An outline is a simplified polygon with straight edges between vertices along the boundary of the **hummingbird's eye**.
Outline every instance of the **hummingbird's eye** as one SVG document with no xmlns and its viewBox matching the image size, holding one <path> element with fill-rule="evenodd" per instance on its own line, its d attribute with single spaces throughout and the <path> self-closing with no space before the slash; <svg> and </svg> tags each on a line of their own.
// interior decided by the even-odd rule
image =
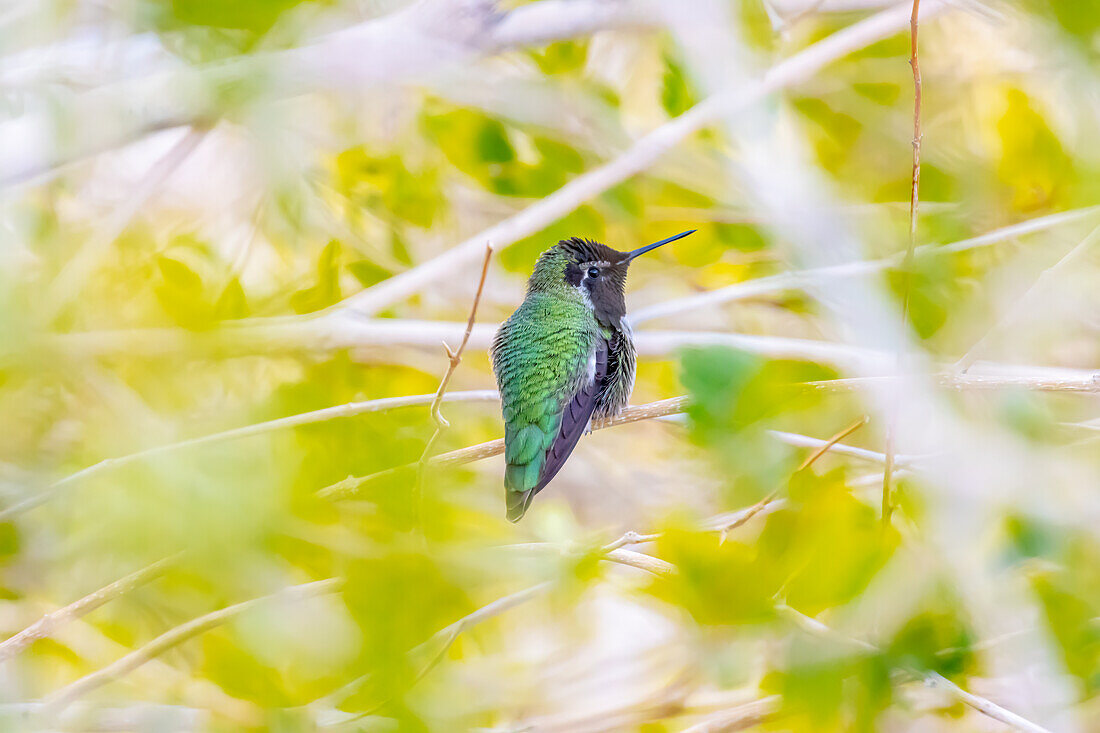
<svg viewBox="0 0 1100 733">
<path fill-rule="evenodd" d="M 588 276 L 593 279 L 599 277 L 600 273 L 600 269 L 597 267 L 590 267 L 587 272 Z"/>
</svg>

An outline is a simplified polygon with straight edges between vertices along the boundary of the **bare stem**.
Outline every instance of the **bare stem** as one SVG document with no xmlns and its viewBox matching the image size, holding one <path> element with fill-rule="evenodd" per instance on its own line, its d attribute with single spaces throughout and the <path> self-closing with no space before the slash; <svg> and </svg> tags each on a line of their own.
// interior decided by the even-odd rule
<svg viewBox="0 0 1100 733">
<path fill-rule="evenodd" d="M 418 461 L 415 488 L 417 511 L 422 526 L 423 523 L 423 479 L 429 457 L 434 446 L 442 432 L 449 424 L 440 411 L 441 404 L 452 376 L 460 363 L 463 352 L 469 342 L 492 256 L 493 249 L 491 244 L 487 243 L 481 273 L 462 339 L 457 349 L 453 350 L 443 341 L 443 347 L 449 358 L 448 367 L 441 381 L 430 409 L 430 413 L 436 427 L 426 444 Z"/>
<path fill-rule="evenodd" d="M 903 333 L 907 333 L 912 279 L 912 269 L 916 242 L 919 206 L 920 163 L 922 139 L 921 124 L 922 98 L 922 83 L 918 51 L 918 24 L 920 0 L 913 0 L 910 18 L 910 62 L 912 69 L 914 89 L 914 122 L 913 126 L 909 240 L 902 269 L 903 285 L 903 296 L 902 319 Z M 893 510 L 892 495 L 892 481 L 894 469 L 894 453 L 898 405 L 896 399 L 887 428 L 885 444 L 886 461 L 883 481 L 881 514 L 884 529 L 890 525 Z M 899 350 L 898 365 L 900 370 L 903 354 Z"/>
<path fill-rule="evenodd" d="M 112 663 L 54 692 L 45 699 L 43 712 L 48 716 L 56 715 L 73 702 L 86 694 L 126 675 L 170 649 L 192 638 L 223 624 L 256 607 L 278 600 L 299 600 L 338 591 L 342 586 L 343 581 L 337 577 L 285 588 L 276 593 L 240 603 L 203 615 L 167 631 L 146 644 Z"/>
<path fill-rule="evenodd" d="M 162 573 L 172 563 L 172 558 L 165 558 L 113 582 L 81 598 L 66 606 L 45 615 L 34 623 L 0 643 L 0 663 L 17 655 L 35 641 L 50 637 L 57 628 L 90 612 L 152 580 Z"/>
<path fill-rule="evenodd" d="M 683 412 L 687 403 L 687 397 L 677 397 L 628 408 L 615 417 L 593 421 L 592 429 L 596 430 Z M 504 439 L 498 439 L 435 456 L 428 459 L 427 465 L 434 467 L 448 467 L 462 465 L 503 453 L 504 449 Z M 338 500 L 354 497 L 363 485 L 383 476 L 392 475 L 398 471 L 409 468 L 414 464 L 408 464 L 361 477 L 350 477 L 340 482 L 321 489 L 318 493 L 320 497 Z"/>
</svg>

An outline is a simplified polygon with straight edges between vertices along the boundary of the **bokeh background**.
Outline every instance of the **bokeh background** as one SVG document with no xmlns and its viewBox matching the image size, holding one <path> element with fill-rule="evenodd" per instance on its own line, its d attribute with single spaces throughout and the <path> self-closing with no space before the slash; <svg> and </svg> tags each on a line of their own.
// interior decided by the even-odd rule
<svg viewBox="0 0 1100 733">
<path fill-rule="evenodd" d="M 0 725 L 9 730 L 683 731 L 687 730 L 1100 731 L 1100 136 L 1100 5 L 1082 0 L 923 0 L 919 36 L 923 90 L 920 203 L 912 262 L 903 259 L 909 242 L 914 90 L 910 62 L 910 4 L 860 0 L 539 0 L 530 3 L 481 0 L 5 0 L 0 6 L 0 624 Z M 433 456 L 497 439 L 502 431 L 486 349 L 496 326 L 518 305 L 536 255 L 560 238 L 583 235 L 626 250 L 689 228 L 699 232 L 635 263 L 627 293 L 640 354 L 634 404 L 687 395 L 685 412 L 600 430 L 587 437 L 520 525 L 505 521 L 500 457 L 459 465 L 419 464 L 436 427 Z M 472 334 L 435 422 L 428 410 L 473 305 L 485 244 L 495 247 Z M 884 522 L 882 492 L 887 462 L 895 492 Z M 805 467 L 826 441 L 852 425 L 856 429 Z"/>
</svg>

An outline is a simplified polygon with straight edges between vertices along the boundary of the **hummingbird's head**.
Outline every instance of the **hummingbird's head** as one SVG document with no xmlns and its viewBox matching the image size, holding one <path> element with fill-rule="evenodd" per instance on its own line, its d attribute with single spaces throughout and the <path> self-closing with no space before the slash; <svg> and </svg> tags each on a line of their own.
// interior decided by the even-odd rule
<svg viewBox="0 0 1100 733">
<path fill-rule="evenodd" d="M 560 241 L 540 256 L 528 286 L 528 292 L 554 290 L 575 293 L 582 298 L 602 325 L 618 328 L 625 313 L 625 283 L 629 264 L 638 256 L 670 242 L 683 238 L 696 230 L 690 230 L 626 253 L 597 242 L 576 237 Z"/>
</svg>

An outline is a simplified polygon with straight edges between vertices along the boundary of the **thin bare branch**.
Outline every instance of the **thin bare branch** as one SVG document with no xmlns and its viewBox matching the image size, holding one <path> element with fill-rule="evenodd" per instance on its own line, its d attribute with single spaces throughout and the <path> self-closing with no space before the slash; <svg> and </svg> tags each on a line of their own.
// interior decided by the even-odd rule
<svg viewBox="0 0 1100 733">
<path fill-rule="evenodd" d="M 230 326 L 211 334 L 193 334 L 177 329 L 136 329 L 62 334 L 42 341 L 34 346 L 51 353 L 56 350 L 67 357 L 95 358 L 120 353 L 136 356 L 161 357 L 183 353 L 200 356 L 205 353 L 227 356 L 301 349 L 311 351 L 376 346 L 435 346 L 442 340 L 460 337 L 462 324 L 393 319 L 325 318 L 252 322 Z M 745 281 L 724 288 L 640 309 L 629 316 L 631 325 L 699 308 L 785 290 L 803 288 L 825 279 L 863 276 L 900 263 L 900 257 L 895 257 L 792 272 Z M 923 245 L 917 254 L 948 254 L 984 247 L 1100 215 L 1100 205 L 1040 217 L 946 245 Z M 843 355 L 834 348 L 822 352 L 817 342 L 726 334 L 738 347 L 758 353 L 787 353 L 831 360 Z M 668 332 L 638 332 L 638 348 L 647 354 L 666 353 L 669 348 L 678 348 L 684 343 L 667 338 Z M 470 338 L 477 348 L 487 347 L 495 326 L 476 326 Z M 0 352 L 0 363 L 22 359 L 35 351 L 22 344 L 17 352 Z"/>
<path fill-rule="evenodd" d="M 689 397 L 682 396 L 658 401 L 639 406 L 629 407 L 617 416 L 594 421 L 592 431 L 682 413 L 686 409 Z M 885 458 L 883 454 L 865 449 L 784 431 L 768 430 L 768 434 L 783 442 L 800 447 L 819 448 L 827 446 L 830 451 L 837 454 L 882 463 Z M 504 450 L 504 440 L 497 439 L 435 456 L 428 461 L 429 466 L 449 467 L 463 465 L 501 454 Z M 318 496 L 336 501 L 353 498 L 362 486 L 381 478 L 415 467 L 417 464 L 406 464 L 357 478 L 353 476 L 318 490 Z M 918 456 L 896 456 L 899 465 L 908 465 L 917 460 Z"/>
<path fill-rule="evenodd" d="M 945 689 L 963 703 L 991 718 L 1005 724 L 1013 729 L 1027 733 L 1052 733 L 1048 729 L 1031 722 L 1019 715 L 985 698 L 966 691 L 954 683 L 935 672 L 931 672 L 924 677 L 924 682 L 927 686 Z"/>
<path fill-rule="evenodd" d="M 798 468 L 795 473 L 800 472 L 808 469 L 823 455 L 835 446 L 843 439 L 865 425 L 869 422 L 869 416 L 863 415 L 848 426 L 835 434 L 820 447 L 808 456 Z"/>
<path fill-rule="evenodd" d="M 66 606 L 45 615 L 34 623 L 0 643 L 0 663 L 17 655 L 34 642 L 51 636 L 56 629 L 70 621 L 80 618 L 111 601 L 149 582 L 161 574 L 172 563 L 172 558 L 165 558 L 130 574 L 91 593 Z"/>
<path fill-rule="evenodd" d="M 918 51 L 918 25 L 920 0 L 913 0 L 910 21 L 910 62 L 912 69 L 914 89 L 914 122 L 912 144 L 912 161 L 909 238 L 902 270 L 903 283 L 902 308 L 901 316 L 903 331 L 908 328 L 912 278 L 912 270 L 916 243 L 919 207 L 920 166 L 922 137 L 921 128 L 922 96 L 922 84 Z M 896 401 L 889 417 L 885 438 L 885 450 L 886 458 L 882 490 L 881 517 L 884 528 L 890 525 L 893 508 L 891 496 L 894 467 L 894 448 L 898 407 Z M 899 370 L 902 366 L 903 352 L 899 350 L 898 356 Z"/>
<path fill-rule="evenodd" d="M 1100 392 L 1100 372 L 1085 372 L 1078 376 L 1061 378 L 1038 376 L 1005 376 L 943 373 L 931 376 L 939 386 L 958 391 L 975 391 L 1009 389 L 1021 389 L 1046 392 L 1091 393 Z M 880 382 L 899 380 L 901 377 L 857 377 L 804 383 L 806 386 L 825 391 L 847 391 L 864 388 Z"/>
<path fill-rule="evenodd" d="M 677 397 L 628 408 L 614 418 L 593 421 L 592 429 L 596 430 L 682 412 L 686 407 L 687 397 Z M 429 466 L 448 467 L 462 465 L 503 453 L 504 448 L 503 438 L 432 457 L 428 462 Z M 322 489 L 317 493 L 320 497 L 336 500 L 346 499 L 355 496 L 361 486 L 382 476 L 391 475 L 397 471 L 409 468 L 416 464 L 411 464 L 390 469 L 363 477 L 351 477 Z"/>
<path fill-rule="evenodd" d="M 761 724 L 780 709 L 782 698 L 777 695 L 772 695 L 731 708 L 711 715 L 706 719 L 687 728 L 683 729 L 682 733 L 729 733 L 754 727 Z"/>
<path fill-rule="evenodd" d="M 462 354 L 468 343 L 473 330 L 478 307 L 482 294 L 493 252 L 492 244 L 486 244 L 484 260 L 479 280 L 462 339 L 457 349 L 453 351 L 444 340 L 443 347 L 449 358 L 448 367 L 441 381 L 430 409 L 430 413 L 436 427 L 425 445 L 418 462 L 415 486 L 416 501 L 419 517 L 423 518 L 422 507 L 423 479 L 427 463 L 433 448 L 441 433 L 449 424 L 440 411 L 440 407 L 450 381 L 461 360 Z"/>
<path fill-rule="evenodd" d="M 55 715 L 77 699 L 96 689 L 121 678 L 170 649 L 192 638 L 219 626 L 254 608 L 277 601 L 295 601 L 336 592 L 342 587 L 343 581 L 337 577 L 290 587 L 275 593 L 240 603 L 203 615 L 167 631 L 146 644 L 112 663 L 54 692 L 45 699 L 45 715 Z"/>
</svg>

